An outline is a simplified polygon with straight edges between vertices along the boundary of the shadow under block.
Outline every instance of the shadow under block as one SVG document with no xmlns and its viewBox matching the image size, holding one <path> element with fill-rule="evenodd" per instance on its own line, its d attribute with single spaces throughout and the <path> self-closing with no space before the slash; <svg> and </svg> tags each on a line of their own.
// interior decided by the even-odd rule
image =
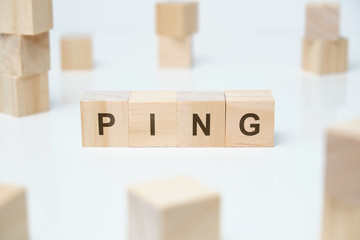
<svg viewBox="0 0 360 240">
<path fill-rule="evenodd" d="M 225 98 L 223 92 L 178 92 L 178 147 L 225 147 Z"/>
<path fill-rule="evenodd" d="M 191 68 L 192 64 L 192 48 L 191 37 L 179 38 L 175 38 L 164 36 L 159 36 L 158 57 L 158 63 L 160 68 Z"/>
<path fill-rule="evenodd" d="M 311 39 L 335 39 L 339 38 L 340 4 L 335 2 L 321 2 L 319 3 L 313 2 L 307 4 L 306 9 L 306 30 L 305 37 Z"/>
<path fill-rule="evenodd" d="M 27 214 L 26 203 L 26 194 L 24 188 L 7 185 L 0 185 L 0 240 L 28 240 Z"/>
<path fill-rule="evenodd" d="M 332 73 L 343 72 L 347 70 L 348 46 L 348 40 L 345 38 L 340 38 L 336 40 L 315 40 L 304 38 L 303 40 L 302 61 L 302 65 L 304 70 L 318 74 L 327 74 Z"/>
<path fill-rule="evenodd" d="M 274 123 L 275 101 L 270 91 L 262 90 L 264 91 L 250 91 L 235 90 L 231 91 L 225 91 L 226 105 L 226 147 L 274 147 Z"/>
<path fill-rule="evenodd" d="M 358 119 L 330 128 L 327 133 L 327 155 L 325 176 L 325 194 L 332 197 L 360 203 L 360 119 Z"/>
<path fill-rule="evenodd" d="M 46 72 L 50 70 L 50 61 L 49 38 L 49 33 L 48 32 L 32 36 L 12 34 L 0 34 L 0 74 L 7 74 L 15 76 L 28 76 L 42 73 Z"/>
<path fill-rule="evenodd" d="M 49 110 L 49 101 L 48 78 L 48 73 L 39 74 L 27 77 L 18 77 L 7 75 L 0 75 L 0 112 L 19 117 L 33 114 Z"/>
<path fill-rule="evenodd" d="M 62 70 L 89 70 L 93 69 L 92 43 L 92 39 L 91 36 L 81 35 L 78 36 L 75 35 L 71 36 L 64 36 L 61 40 L 61 50 Z"/>
<path fill-rule="evenodd" d="M 220 218 L 220 197 L 218 193 L 196 181 L 186 177 L 175 178 L 150 182 L 133 186 L 128 189 L 128 221 L 129 225 L 128 240 L 134 240 L 220 240 L 220 230 L 219 226 Z"/>
<path fill-rule="evenodd" d="M 130 92 L 123 92 L 91 92 L 84 94 L 80 102 L 81 108 L 82 138 L 83 147 L 129 147 L 128 112 L 128 103 Z"/>
<path fill-rule="evenodd" d="M 146 92 L 136 91 L 131 93 L 129 101 L 129 124 L 130 146 L 133 147 L 177 147 L 177 129 L 178 125 L 177 114 L 177 91 L 158 91 Z"/>
<path fill-rule="evenodd" d="M 198 4 L 195 2 L 161 2 L 156 5 L 157 34 L 163 36 L 173 37 L 178 38 L 182 38 L 190 36 L 198 30 Z"/>
<path fill-rule="evenodd" d="M 0 0 L 0 33 L 12 34 L 25 35 L 35 35 L 41 33 L 47 32 L 53 28 L 52 0 Z"/>
</svg>

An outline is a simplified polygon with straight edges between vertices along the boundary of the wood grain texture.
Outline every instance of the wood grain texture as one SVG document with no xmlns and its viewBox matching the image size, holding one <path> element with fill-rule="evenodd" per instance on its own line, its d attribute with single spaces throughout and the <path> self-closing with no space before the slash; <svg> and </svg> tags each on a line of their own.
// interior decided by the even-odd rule
<svg viewBox="0 0 360 240">
<path fill-rule="evenodd" d="M 271 92 L 266 90 L 262 91 L 231 90 L 233 91 L 225 91 L 226 105 L 226 147 L 273 147 L 274 143 L 274 123 L 275 101 Z M 241 119 L 245 119 L 243 126 L 244 128 L 242 132 L 241 128 Z M 254 114 L 259 118 L 257 119 L 252 115 L 246 115 L 248 114 Z M 245 135 L 249 133 L 253 135 Z M 258 127 L 258 131 L 256 131 Z"/>
<path fill-rule="evenodd" d="M 157 34 L 163 36 L 173 37 L 178 38 L 184 38 L 190 36 L 198 30 L 198 2 L 161 2 L 156 5 Z"/>
<path fill-rule="evenodd" d="M 0 75 L 0 112 L 19 117 L 33 114 L 49 110 L 49 101 L 48 78 L 48 73 L 39 74 L 27 77 L 16 77 L 8 75 Z"/>
<path fill-rule="evenodd" d="M 187 177 L 177 177 L 173 178 L 154 181 L 133 186 L 128 189 L 128 213 L 129 231 L 128 240 L 220 240 L 220 230 L 219 226 L 220 218 L 220 197 L 218 193 L 197 181 Z"/>
<path fill-rule="evenodd" d="M 91 36 L 85 35 L 68 35 L 62 37 L 61 42 L 61 54 L 62 70 L 89 70 L 93 69 L 92 43 L 92 39 Z"/>
<path fill-rule="evenodd" d="M 303 38 L 303 42 L 302 59 L 302 64 L 303 70 L 311 72 L 317 74 L 328 74 L 332 73 L 343 72 L 347 70 L 348 66 L 348 40 L 344 38 L 340 38 L 336 40 L 315 40 Z"/>
<path fill-rule="evenodd" d="M 336 2 L 309 2 L 306 7 L 306 29 L 305 34 L 306 38 L 313 39 L 337 39 L 341 36 L 339 35 L 340 17 L 340 4 Z"/>
<path fill-rule="evenodd" d="M 158 57 L 158 64 L 160 68 L 191 68 L 192 64 L 192 42 L 191 37 L 181 38 L 176 38 L 164 36 L 159 36 Z"/>
<path fill-rule="evenodd" d="M 218 92 L 178 92 L 178 147 L 225 147 L 225 99 L 224 92 Z M 194 118 L 193 114 L 197 114 L 205 128 L 204 132 L 197 122 L 196 124 L 196 135 L 194 135 Z M 207 113 L 209 117 L 207 122 Z"/>
<path fill-rule="evenodd" d="M 0 33 L 12 34 L 27 35 L 35 35 L 41 33 L 47 32 L 53 28 L 52 0 L 0 0 L 0 8 L 1 12 L 0 17 Z"/>
<path fill-rule="evenodd" d="M 50 59 L 49 36 L 49 32 L 44 33 L 32 36 L 21 35 L 11 34 L 0 34 L 0 74 L 6 74 L 16 76 L 28 76 L 42 73 L 46 72 L 50 70 Z"/>
<path fill-rule="evenodd" d="M 26 207 L 26 196 L 25 189 L 21 187 L 0 184 L 0 240 L 28 240 L 27 208 Z"/>
</svg>

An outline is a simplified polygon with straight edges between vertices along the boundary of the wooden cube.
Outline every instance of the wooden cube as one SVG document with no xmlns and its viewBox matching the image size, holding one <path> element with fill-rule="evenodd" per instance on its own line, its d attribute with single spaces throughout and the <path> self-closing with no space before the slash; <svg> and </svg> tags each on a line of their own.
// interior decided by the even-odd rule
<svg viewBox="0 0 360 240">
<path fill-rule="evenodd" d="M 304 70 L 317 74 L 327 74 L 332 73 L 343 72 L 347 70 L 347 62 L 348 40 L 344 38 L 340 38 L 335 40 L 316 40 L 304 38 L 303 40 L 302 61 L 302 66 Z"/>
<path fill-rule="evenodd" d="M 21 187 L 0 184 L 0 239 L 5 240 L 25 240 L 29 239 L 28 236 L 27 213 L 26 200 L 26 196 L 25 189 Z"/>
<path fill-rule="evenodd" d="M 327 131 L 327 151 L 325 188 L 326 195 L 333 197 L 350 201 L 360 202 L 360 123 L 360 118 L 352 121 L 332 127 Z"/>
<path fill-rule="evenodd" d="M 135 147 L 177 147 L 177 127 L 178 123 L 177 118 L 177 91 L 152 91 L 146 92 L 136 91 L 131 93 L 129 101 L 129 124 L 130 146 Z"/>
<path fill-rule="evenodd" d="M 136 185 L 129 188 L 128 193 L 128 215 L 129 231 L 128 240 L 134 240 L 220 240 L 220 230 L 219 226 L 220 216 L 220 198 L 219 194 L 198 182 L 192 179 L 185 177 L 178 177 L 165 180 L 160 180 Z"/>
<path fill-rule="evenodd" d="M 52 0 L 0 0 L 0 33 L 12 34 L 27 35 L 34 35 L 46 32 L 53 28 L 52 4 Z"/>
<path fill-rule="evenodd" d="M 62 68 L 64 70 L 89 70 L 93 68 L 92 44 L 92 40 L 91 36 L 85 35 L 70 35 L 64 36 L 61 40 L 61 46 Z"/>
<path fill-rule="evenodd" d="M 48 75 L 47 73 L 42 73 L 44 74 L 40 74 L 27 77 L 18 77 L 7 75 L 0 75 L 0 112 L 19 117 L 46 111 L 49 109 Z"/>
<path fill-rule="evenodd" d="M 7 74 L 17 76 L 28 76 L 42 73 L 46 72 L 50 70 L 50 61 L 49 38 L 49 33 L 48 32 L 32 36 L 12 34 L 0 34 L 0 74 Z"/>
<path fill-rule="evenodd" d="M 270 91 L 248 91 L 235 90 L 231 91 L 225 91 L 226 105 L 226 147 L 272 147 L 274 144 L 274 121 L 275 101 Z"/>
<path fill-rule="evenodd" d="M 311 39 L 334 39 L 334 40 L 339 38 L 340 14 L 340 4 L 336 2 L 312 2 L 307 4 L 306 11 L 306 30 L 305 37 Z"/>
<path fill-rule="evenodd" d="M 158 63 L 160 68 L 191 68 L 192 64 L 192 50 L 191 37 L 180 38 L 176 38 L 164 36 L 159 36 L 158 58 Z"/>
<path fill-rule="evenodd" d="M 184 38 L 190 36 L 198 30 L 197 14 L 198 8 L 198 4 L 195 2 L 162 2 L 156 4 L 157 29 L 157 34 L 164 36 L 180 38 Z"/>
<path fill-rule="evenodd" d="M 178 92 L 178 147 L 225 147 L 225 97 L 223 92 Z"/>
<path fill-rule="evenodd" d="M 82 137 L 83 147 L 124 147 L 129 146 L 128 113 L 128 103 L 130 92 L 124 92 L 89 92 L 83 95 L 80 103 L 81 107 Z"/>
</svg>

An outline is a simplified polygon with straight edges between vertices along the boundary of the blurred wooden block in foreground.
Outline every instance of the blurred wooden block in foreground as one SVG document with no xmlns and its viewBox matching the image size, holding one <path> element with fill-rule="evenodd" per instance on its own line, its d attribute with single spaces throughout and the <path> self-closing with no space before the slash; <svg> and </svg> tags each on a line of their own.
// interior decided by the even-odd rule
<svg viewBox="0 0 360 240">
<path fill-rule="evenodd" d="M 166 36 L 159 36 L 158 57 L 158 63 L 160 68 L 191 68 L 192 64 L 192 46 L 191 37 L 177 38 L 170 37 Z"/>
<path fill-rule="evenodd" d="M 92 41 L 91 36 L 87 35 L 68 35 L 62 37 L 61 42 L 61 50 L 62 70 L 89 70 L 93 69 Z"/>
</svg>

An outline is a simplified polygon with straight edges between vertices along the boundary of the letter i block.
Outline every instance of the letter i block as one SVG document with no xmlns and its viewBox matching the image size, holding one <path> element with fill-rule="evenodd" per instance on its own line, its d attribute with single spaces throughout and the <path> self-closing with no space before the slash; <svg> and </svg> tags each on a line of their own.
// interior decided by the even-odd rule
<svg viewBox="0 0 360 240">
<path fill-rule="evenodd" d="M 129 122 L 130 144 L 131 147 L 177 147 L 177 91 L 162 91 L 158 92 L 154 91 L 144 92 L 138 91 L 136 92 L 131 92 L 129 103 Z"/>
<path fill-rule="evenodd" d="M 198 182 L 186 177 L 179 177 L 170 179 L 154 181 L 148 183 L 140 184 L 130 187 L 128 191 L 128 215 L 129 231 L 128 240 L 220 240 L 220 235 L 219 223 L 220 215 L 220 196 L 214 191 Z"/>
<path fill-rule="evenodd" d="M 130 92 L 123 91 L 121 92 L 91 92 L 84 94 L 80 103 L 81 107 L 82 139 L 83 147 L 129 147 L 128 114 L 128 103 Z"/>
<path fill-rule="evenodd" d="M 24 188 L 7 185 L 0 185 L 0 240 L 28 240 L 27 214 L 26 205 L 26 194 Z"/>
<path fill-rule="evenodd" d="M 274 144 L 274 123 L 275 101 L 270 91 L 248 91 L 235 90 L 233 91 L 225 91 L 226 105 L 226 147 L 272 147 Z"/>
<path fill-rule="evenodd" d="M 178 147 L 225 147 L 225 98 L 223 92 L 178 92 Z"/>
</svg>

